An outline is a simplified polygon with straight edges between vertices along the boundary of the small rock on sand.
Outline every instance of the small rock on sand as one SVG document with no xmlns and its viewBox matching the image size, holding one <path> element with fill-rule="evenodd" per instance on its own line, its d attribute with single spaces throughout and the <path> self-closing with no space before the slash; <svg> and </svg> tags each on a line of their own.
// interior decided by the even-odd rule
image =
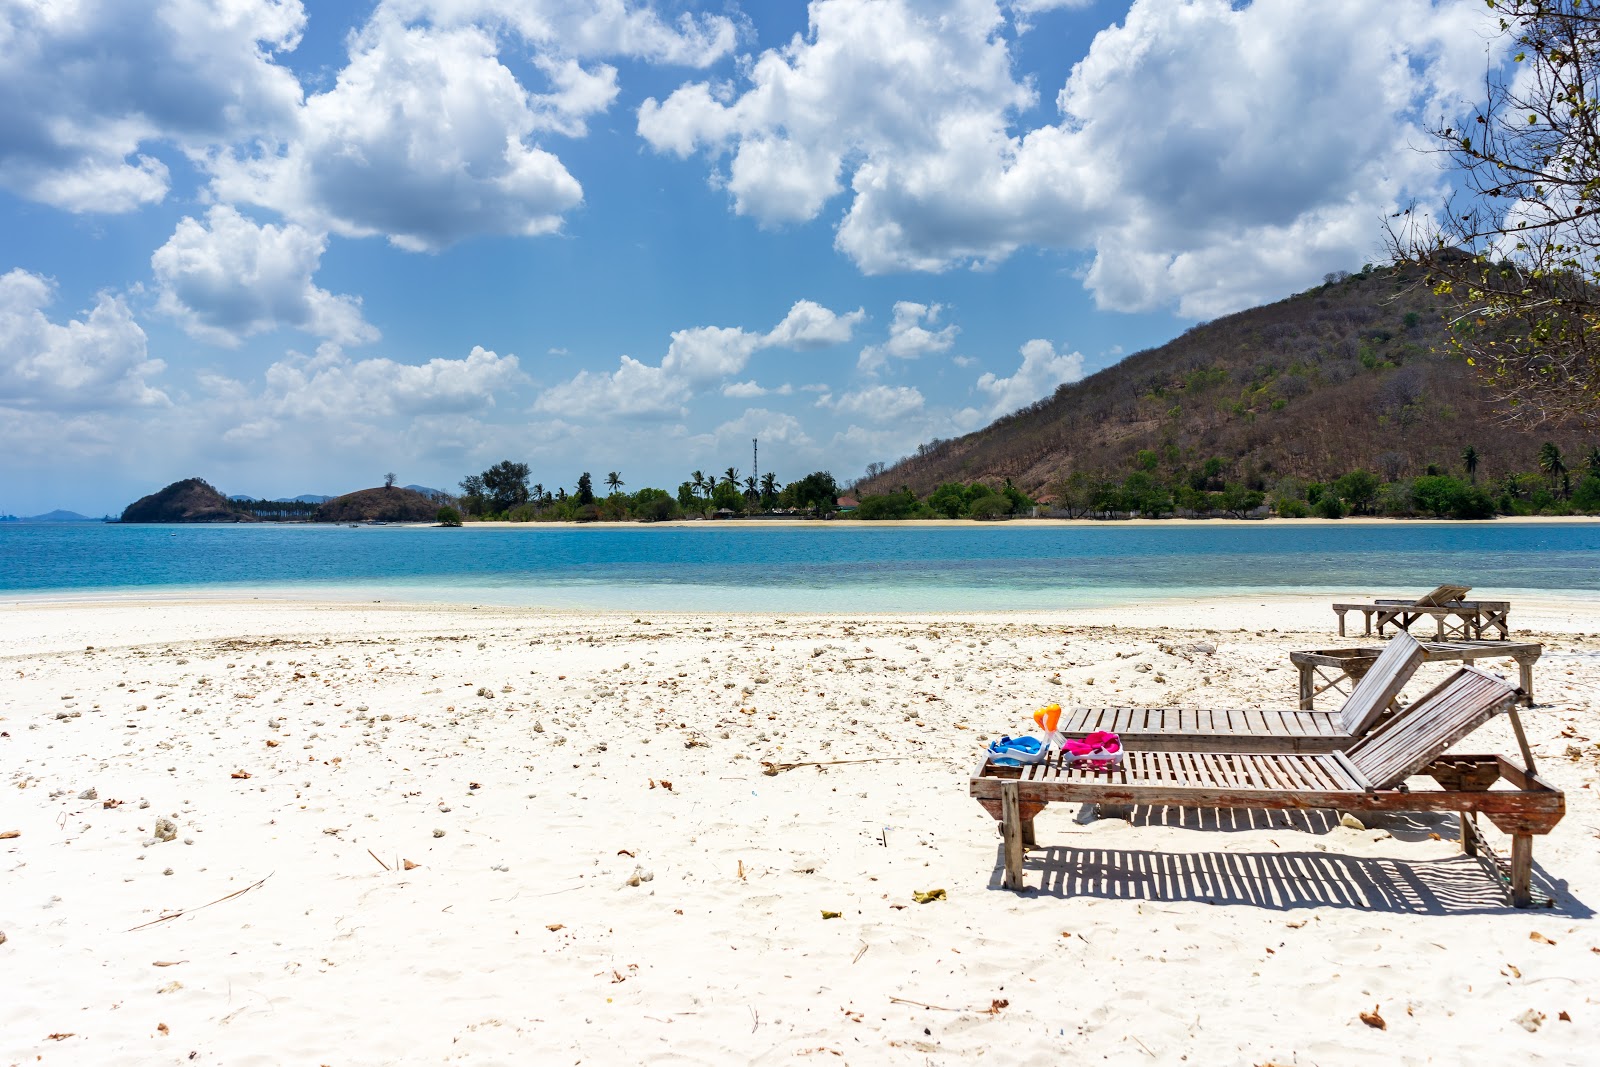
<svg viewBox="0 0 1600 1067">
<path fill-rule="evenodd" d="M 163 817 L 157 819 L 154 834 L 157 840 L 168 842 L 175 840 L 177 835 L 177 826 L 169 819 Z"/>
</svg>

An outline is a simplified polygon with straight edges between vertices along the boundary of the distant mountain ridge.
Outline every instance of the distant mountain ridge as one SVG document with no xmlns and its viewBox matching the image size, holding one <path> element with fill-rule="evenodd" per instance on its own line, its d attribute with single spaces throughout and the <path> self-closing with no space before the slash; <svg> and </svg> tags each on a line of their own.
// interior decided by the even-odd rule
<svg viewBox="0 0 1600 1067">
<path fill-rule="evenodd" d="M 1373 268 L 1269 304 L 1194 327 L 1163 346 L 1140 352 L 964 437 L 927 443 L 880 474 L 857 483 L 857 496 L 910 489 L 924 496 L 943 482 L 1012 482 L 1034 496 L 1072 472 L 1119 477 L 1136 470 L 1169 473 L 1220 459 L 1223 478 L 1263 488 L 1284 477 L 1324 481 L 1361 468 L 1394 480 L 1437 470 L 1461 470 L 1463 449 L 1475 448 L 1479 481 L 1534 468 L 1540 445 L 1549 440 L 1570 454 L 1584 454 L 1594 443 L 1592 435 L 1568 425 L 1525 426 L 1507 421 L 1469 366 L 1448 351 L 1445 303 L 1424 283 L 1420 272 Z"/>
<path fill-rule="evenodd" d="M 12 521 L 25 523 L 95 522 L 100 520 L 95 517 L 87 516 L 68 510 L 58 509 L 39 515 L 19 517 Z"/>
</svg>

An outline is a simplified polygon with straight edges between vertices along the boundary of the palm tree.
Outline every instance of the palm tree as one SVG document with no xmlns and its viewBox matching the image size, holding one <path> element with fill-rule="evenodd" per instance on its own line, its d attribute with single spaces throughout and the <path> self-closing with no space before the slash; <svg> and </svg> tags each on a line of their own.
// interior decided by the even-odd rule
<svg viewBox="0 0 1600 1067">
<path fill-rule="evenodd" d="M 1475 484 L 1476 480 L 1476 473 L 1479 463 L 1479 454 L 1474 446 L 1468 445 L 1462 451 L 1461 458 L 1470 480 Z"/>
<path fill-rule="evenodd" d="M 763 500 L 775 497 L 779 491 L 779 487 L 775 475 L 770 471 L 761 476 L 761 492 Z M 1600 448 L 1597 448 L 1595 452 L 1600 453 Z"/>
<path fill-rule="evenodd" d="M 706 479 L 702 471 L 696 470 L 691 474 L 690 484 L 697 495 L 700 494 L 706 483 Z"/>
<path fill-rule="evenodd" d="M 753 475 L 745 478 L 744 483 L 745 490 L 744 494 L 747 500 L 759 500 L 757 479 Z"/>
<path fill-rule="evenodd" d="M 535 483 L 531 492 L 531 498 L 536 508 L 544 503 L 544 488 L 542 483 Z"/>
<path fill-rule="evenodd" d="M 608 488 L 614 493 L 618 492 L 624 484 L 618 472 L 612 471 L 607 474 L 605 481 Z"/>
<path fill-rule="evenodd" d="M 723 474 L 723 482 L 737 487 L 739 483 L 739 471 L 734 467 L 728 467 Z"/>
<path fill-rule="evenodd" d="M 1568 471 L 1559 448 L 1553 442 L 1545 442 L 1540 448 L 1538 454 L 1538 462 L 1540 467 L 1551 479 L 1553 486 L 1561 483 Z"/>
</svg>

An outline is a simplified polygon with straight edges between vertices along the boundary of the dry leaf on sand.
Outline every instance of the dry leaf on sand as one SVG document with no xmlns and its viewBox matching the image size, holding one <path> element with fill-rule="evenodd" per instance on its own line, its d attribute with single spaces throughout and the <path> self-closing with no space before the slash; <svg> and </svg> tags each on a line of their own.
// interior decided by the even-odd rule
<svg viewBox="0 0 1600 1067">
<path fill-rule="evenodd" d="M 1375 1005 L 1371 1012 L 1361 1012 L 1359 1015 L 1360 1020 L 1365 1024 L 1370 1027 L 1381 1030 L 1387 1030 L 1387 1025 L 1385 1021 L 1379 1013 L 1379 1005 Z"/>
</svg>

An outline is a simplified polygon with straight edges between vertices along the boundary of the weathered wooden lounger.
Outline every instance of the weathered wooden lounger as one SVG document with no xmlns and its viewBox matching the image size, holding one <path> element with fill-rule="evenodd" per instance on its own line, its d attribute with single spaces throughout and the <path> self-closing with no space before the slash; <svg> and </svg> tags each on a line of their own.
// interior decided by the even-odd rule
<svg viewBox="0 0 1600 1067">
<path fill-rule="evenodd" d="M 1338 634 L 1346 636 L 1346 612 L 1359 611 L 1363 618 L 1363 637 L 1375 633 L 1381 637 L 1387 627 L 1393 626 L 1400 631 L 1408 631 L 1417 621 L 1427 618 L 1435 620 L 1436 640 L 1456 639 L 1483 640 L 1486 633 L 1497 634 L 1500 641 L 1509 639 L 1509 601 L 1467 601 L 1463 599 L 1470 586 L 1443 585 L 1413 600 L 1379 599 L 1369 604 L 1335 603 L 1332 608 L 1338 617 Z"/>
<path fill-rule="evenodd" d="M 1317 696 L 1331 689 L 1335 691 L 1348 679 L 1358 683 L 1385 650 L 1381 647 L 1352 647 L 1292 651 L 1289 656 L 1299 672 L 1299 709 L 1311 711 Z M 1444 642 L 1421 642 L 1424 663 L 1447 661 L 1470 663 L 1486 658 L 1504 658 L 1516 661 L 1519 672 L 1520 703 L 1531 707 L 1534 703 L 1533 667 L 1542 655 L 1542 645 L 1538 643 L 1485 640 Z"/>
<path fill-rule="evenodd" d="M 1512 837 L 1511 890 L 1513 904 L 1521 908 L 1531 903 L 1532 835 L 1549 833 L 1564 814 L 1564 795 L 1537 777 L 1514 707 L 1516 690 L 1502 680 L 1465 666 L 1427 694 L 1380 725 L 1345 752 L 1268 754 L 1128 751 L 1121 769 L 1103 773 L 1062 764 L 1059 757 L 1043 764 L 1013 768 L 994 766 L 986 757 L 970 780 L 970 793 L 1000 822 L 1004 846 L 1004 887 L 1024 888 L 1023 849 L 1034 844 L 1033 819 L 1050 802 L 1104 803 L 1250 809 L 1331 809 L 1351 811 L 1453 811 L 1461 814 L 1463 847 L 1475 852 L 1476 840 L 1467 813 L 1481 813 Z M 1448 747 L 1502 709 L 1512 717 L 1526 766 L 1521 769 L 1502 757 L 1486 755 L 1442 755 Z M 1407 778 L 1420 773 L 1431 776 L 1439 788 L 1408 789 Z"/>
<path fill-rule="evenodd" d="M 1346 748 L 1368 731 L 1391 704 L 1423 660 L 1423 647 L 1406 633 L 1397 634 L 1353 688 L 1344 705 L 1337 711 L 1144 709 L 1074 709 L 1064 714 L 1057 731 L 1074 738 L 1099 730 L 1115 731 L 1127 748 L 1147 750 L 1180 749 L 1223 750 L 1237 752 L 1326 752 Z"/>
</svg>

